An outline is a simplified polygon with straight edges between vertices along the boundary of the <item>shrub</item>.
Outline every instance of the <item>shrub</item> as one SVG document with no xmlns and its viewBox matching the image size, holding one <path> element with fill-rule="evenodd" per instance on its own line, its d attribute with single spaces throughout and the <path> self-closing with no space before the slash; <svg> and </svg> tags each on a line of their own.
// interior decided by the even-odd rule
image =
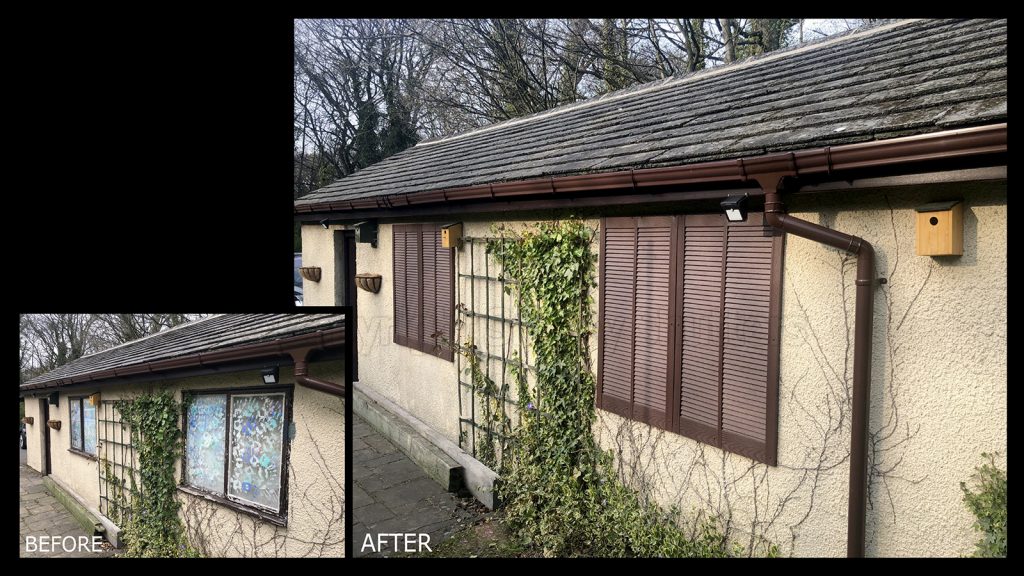
<svg viewBox="0 0 1024 576">
<path fill-rule="evenodd" d="M 1005 557 L 1007 550 L 1007 476 L 1005 471 L 996 467 L 993 454 L 981 454 L 989 462 L 975 468 L 976 472 L 972 477 L 976 485 L 976 491 L 969 487 L 966 482 L 961 482 L 961 488 L 964 494 L 964 501 L 969 509 L 976 517 L 975 528 L 982 533 L 982 538 L 976 543 L 975 557 Z"/>
<path fill-rule="evenodd" d="M 541 224 L 537 230 L 493 241 L 489 249 L 497 255 L 505 273 L 514 279 L 522 302 L 522 314 L 535 355 L 538 395 L 529 394 L 523 371 L 513 370 L 523 422 L 514 434 L 503 469 L 502 497 L 505 501 L 506 524 L 524 544 L 540 549 L 547 556 L 726 556 L 730 551 L 713 518 L 700 524 L 693 535 L 686 534 L 676 522 L 677 515 L 644 501 L 620 480 L 614 470 L 612 452 L 601 450 L 593 435 L 595 386 L 587 344 L 592 324 L 590 288 L 594 286 L 595 258 L 589 246 L 594 235 L 578 220 Z"/>
</svg>

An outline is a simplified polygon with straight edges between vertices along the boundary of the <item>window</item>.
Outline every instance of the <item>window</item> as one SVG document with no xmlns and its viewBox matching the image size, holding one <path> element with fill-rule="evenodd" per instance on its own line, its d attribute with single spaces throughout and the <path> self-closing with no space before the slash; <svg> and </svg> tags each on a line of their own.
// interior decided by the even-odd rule
<svg viewBox="0 0 1024 576">
<path fill-rule="evenodd" d="M 394 302 L 394 342 L 451 361 L 454 354 L 450 344 L 452 336 L 454 288 L 454 262 L 451 249 L 441 248 L 439 225 L 393 225 Z"/>
<path fill-rule="evenodd" d="M 69 397 L 71 450 L 86 455 L 95 456 L 97 447 L 96 408 L 89 397 Z"/>
<path fill-rule="evenodd" d="M 261 388 L 229 391 L 197 391 L 188 395 L 185 413 L 185 456 L 182 468 L 182 484 L 222 502 L 249 511 L 283 526 L 286 510 L 286 492 L 287 441 L 285 436 L 290 420 L 290 389 L 273 389 Z"/>
<path fill-rule="evenodd" d="M 602 223 L 598 405 L 602 408 L 775 466 L 776 460 L 779 308 L 781 295 L 782 235 L 763 224 L 763 215 L 754 213 L 743 223 L 729 223 L 719 214 L 604 219 Z"/>
</svg>

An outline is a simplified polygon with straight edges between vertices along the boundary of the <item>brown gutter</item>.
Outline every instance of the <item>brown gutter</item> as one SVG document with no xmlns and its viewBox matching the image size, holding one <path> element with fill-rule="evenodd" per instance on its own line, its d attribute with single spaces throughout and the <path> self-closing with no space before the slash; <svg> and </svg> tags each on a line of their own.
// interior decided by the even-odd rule
<svg viewBox="0 0 1024 576">
<path fill-rule="evenodd" d="M 906 137 L 729 160 L 715 161 L 679 166 L 553 177 L 416 192 L 347 200 L 331 200 L 294 206 L 295 215 L 317 212 L 348 212 L 372 209 L 410 206 L 466 200 L 493 199 L 507 199 L 527 195 L 557 194 L 608 189 L 639 189 L 659 186 L 722 182 L 742 182 L 760 175 L 782 172 L 795 175 L 826 174 L 846 170 L 880 167 L 898 164 L 1007 152 L 1006 123 Z"/>
<path fill-rule="evenodd" d="M 880 282 L 875 275 L 873 246 L 865 240 L 803 220 L 785 214 L 779 191 L 782 178 L 792 174 L 780 173 L 756 177 L 765 193 L 765 221 L 772 226 L 793 234 L 846 251 L 857 256 L 854 356 L 848 511 L 848 557 L 864 557 L 867 473 L 867 451 L 873 322 L 873 296 L 876 283 Z"/>
<path fill-rule="evenodd" d="M 301 349 L 293 349 L 288 352 L 293 356 L 294 364 L 294 374 L 297 383 L 307 387 L 344 398 L 346 389 L 344 385 L 337 383 L 319 379 L 308 376 L 308 370 L 307 359 L 309 352 L 316 348 L 303 348 Z"/>
<path fill-rule="evenodd" d="M 94 371 L 67 377 L 48 380 L 21 387 L 21 391 L 58 387 L 154 372 L 167 371 L 270 356 L 291 354 L 294 349 L 314 350 L 343 345 L 345 341 L 345 327 L 330 329 L 271 341 L 239 346 L 227 349 L 189 355 L 152 362 L 145 362 L 134 365 Z"/>
</svg>

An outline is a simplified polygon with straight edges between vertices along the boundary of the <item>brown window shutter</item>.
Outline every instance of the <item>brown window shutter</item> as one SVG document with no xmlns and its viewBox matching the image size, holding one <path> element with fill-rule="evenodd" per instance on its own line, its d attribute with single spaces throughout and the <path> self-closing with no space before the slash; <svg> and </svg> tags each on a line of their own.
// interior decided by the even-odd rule
<svg viewBox="0 0 1024 576">
<path fill-rule="evenodd" d="M 633 417 L 661 428 L 667 427 L 666 415 L 671 335 L 670 331 L 671 305 L 673 298 L 671 293 L 672 251 L 674 219 L 665 217 L 653 218 L 639 218 L 637 234 L 634 345 L 633 383 L 634 391 Z"/>
<path fill-rule="evenodd" d="M 721 444 L 724 449 L 775 465 L 775 441 L 769 442 L 769 429 L 774 438 L 776 401 L 772 397 L 776 388 L 768 384 L 777 380 L 769 361 L 772 320 L 775 315 L 772 305 L 773 275 L 779 272 L 773 264 L 773 255 L 782 239 L 772 229 L 763 227 L 760 214 L 751 216 L 747 223 L 728 225 L 727 234 L 723 339 Z"/>
<path fill-rule="evenodd" d="M 453 286 L 452 249 L 442 248 L 440 228 L 436 226 L 424 226 L 420 236 L 423 248 L 423 351 L 433 354 L 452 361 L 451 338 Z"/>
<path fill-rule="evenodd" d="M 454 352 L 452 348 L 454 344 L 453 325 L 454 299 L 454 263 L 453 250 L 441 247 L 440 232 L 439 228 L 435 233 L 435 284 L 436 290 L 434 331 L 442 335 L 435 339 L 438 356 L 452 362 L 454 358 Z"/>
<path fill-rule="evenodd" d="M 721 375 L 721 329 L 723 274 L 723 255 L 725 242 L 724 219 L 717 215 L 685 216 L 685 224 L 682 235 L 682 317 L 682 347 L 680 388 L 680 431 L 687 436 L 715 445 L 719 442 L 720 387 Z"/>
<path fill-rule="evenodd" d="M 436 225 L 415 225 L 393 225 L 394 307 L 394 342 L 452 361 L 453 357 L 450 342 L 452 338 L 454 285 L 453 277 L 454 273 L 452 250 L 440 246 L 440 228 Z"/>
<path fill-rule="evenodd" d="M 763 226 L 763 214 L 753 213 L 745 223 L 729 224 L 721 213 L 673 217 L 607 218 L 602 222 L 597 401 L 600 407 L 775 466 L 776 462 L 779 305 L 781 292 L 782 236 Z"/>
<path fill-rule="evenodd" d="M 436 331 L 436 301 L 437 297 L 436 276 L 436 244 L 439 240 L 434 239 L 440 235 L 428 226 L 423 226 L 419 234 L 419 238 L 422 248 L 422 307 L 420 340 L 425 351 L 432 350 L 434 346 L 434 340 L 432 336 Z"/>
<path fill-rule="evenodd" d="M 405 233 L 407 249 L 405 253 L 406 280 L 407 332 L 410 346 L 419 347 L 422 341 L 421 334 L 422 306 L 422 257 L 420 253 L 422 247 L 420 242 L 418 230 L 420 226 L 411 226 Z"/>
<path fill-rule="evenodd" d="M 598 398 L 600 407 L 626 417 L 631 415 L 633 360 L 633 318 L 636 259 L 636 227 L 633 218 L 607 218 L 602 224 L 600 300 L 599 367 Z"/>
<path fill-rule="evenodd" d="M 668 385 L 671 348 L 672 314 L 672 248 L 675 223 L 672 217 L 610 218 L 605 221 L 602 250 L 602 265 L 605 270 L 601 301 L 604 330 L 601 346 L 601 405 L 610 410 L 662 428 L 667 427 Z"/>
<path fill-rule="evenodd" d="M 419 327 L 420 319 L 420 298 L 422 281 L 420 259 L 419 225 L 394 225 L 393 230 L 394 304 L 395 342 L 401 345 L 418 348 L 421 340 Z"/>
<path fill-rule="evenodd" d="M 409 249 L 406 239 L 407 235 L 399 226 L 393 226 L 393 241 L 392 245 L 393 261 L 394 337 L 394 342 L 401 345 L 409 346 L 409 315 L 407 302 L 409 289 L 407 279 L 406 254 Z"/>
</svg>

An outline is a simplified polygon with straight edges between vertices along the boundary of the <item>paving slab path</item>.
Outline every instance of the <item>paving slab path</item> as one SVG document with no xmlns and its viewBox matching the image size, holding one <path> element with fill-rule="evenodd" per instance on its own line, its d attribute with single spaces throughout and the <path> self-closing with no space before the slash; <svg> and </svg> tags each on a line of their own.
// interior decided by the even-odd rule
<svg viewBox="0 0 1024 576">
<path fill-rule="evenodd" d="M 357 557 L 385 557 L 398 554 L 405 555 L 408 550 L 405 537 L 399 537 L 397 551 L 394 537 L 381 536 L 385 534 L 414 534 L 408 541 L 412 548 L 419 549 L 420 534 L 428 534 L 431 549 L 453 533 L 483 518 L 483 511 L 474 498 L 463 498 L 446 491 L 394 445 L 359 416 L 353 415 L 353 452 L 352 457 L 353 493 L 348 500 L 353 503 L 353 555 Z M 374 547 L 365 546 L 368 533 Z M 377 549 L 382 541 L 386 544 Z"/>
<path fill-rule="evenodd" d="M 77 545 L 80 537 L 89 537 L 91 543 L 91 534 L 87 534 L 60 502 L 47 492 L 43 483 L 43 476 L 25 464 L 25 451 L 22 450 L 20 469 L 20 510 L 20 545 L 19 549 L 21 557 L 104 557 L 114 555 L 114 551 L 107 544 L 101 552 L 92 552 L 90 543 L 88 550 L 79 550 Z M 40 551 L 40 537 L 61 537 L 54 550 Z M 35 551 L 28 552 L 26 544 L 28 536 L 34 536 L 37 544 Z M 64 550 L 65 542 L 69 550 Z M 73 541 L 64 537 L 73 537 Z"/>
</svg>

